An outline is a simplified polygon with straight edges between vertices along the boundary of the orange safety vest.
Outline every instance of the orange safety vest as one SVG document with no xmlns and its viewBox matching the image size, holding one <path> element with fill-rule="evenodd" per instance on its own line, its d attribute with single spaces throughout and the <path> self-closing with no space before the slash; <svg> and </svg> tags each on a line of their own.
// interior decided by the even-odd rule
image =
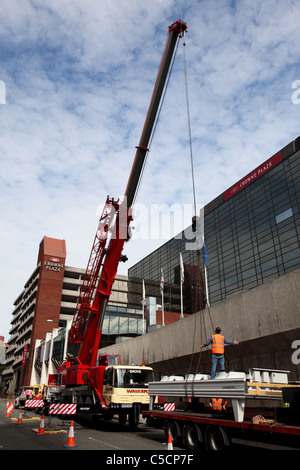
<svg viewBox="0 0 300 470">
<path fill-rule="evenodd" d="M 221 411 L 222 409 L 222 404 L 223 400 L 222 398 L 216 399 L 217 398 L 212 398 L 212 408 L 215 410 Z"/>
<path fill-rule="evenodd" d="M 212 353 L 215 354 L 224 354 L 224 336 L 223 336 L 219 334 L 214 334 L 216 335 L 212 335 Z"/>
</svg>

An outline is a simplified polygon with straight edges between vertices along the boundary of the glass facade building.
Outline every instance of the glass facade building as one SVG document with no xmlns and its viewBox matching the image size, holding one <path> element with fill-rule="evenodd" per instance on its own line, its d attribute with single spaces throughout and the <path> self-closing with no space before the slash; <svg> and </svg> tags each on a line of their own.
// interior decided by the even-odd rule
<svg viewBox="0 0 300 470">
<path fill-rule="evenodd" d="M 176 312 L 180 311 L 180 268 L 179 253 L 182 252 L 185 273 L 183 287 L 184 313 L 193 313 L 205 307 L 207 300 L 212 305 L 227 299 L 246 290 L 253 288 L 300 267 L 300 215 L 299 211 L 300 201 L 300 137 L 284 148 L 204 207 L 204 231 L 209 263 L 205 268 L 202 250 L 186 250 L 185 232 L 171 240 L 129 269 L 129 281 L 136 282 L 140 279 L 145 279 L 147 295 L 155 296 L 159 300 L 159 284 L 161 268 L 163 269 L 165 281 L 165 309 Z M 205 290 L 205 275 L 209 289 Z"/>
<path fill-rule="evenodd" d="M 107 341 L 118 336 L 136 336 L 142 334 L 144 328 L 143 324 L 142 307 L 138 309 L 123 307 L 113 307 L 108 304 L 105 315 L 103 323 L 102 333 Z"/>
</svg>

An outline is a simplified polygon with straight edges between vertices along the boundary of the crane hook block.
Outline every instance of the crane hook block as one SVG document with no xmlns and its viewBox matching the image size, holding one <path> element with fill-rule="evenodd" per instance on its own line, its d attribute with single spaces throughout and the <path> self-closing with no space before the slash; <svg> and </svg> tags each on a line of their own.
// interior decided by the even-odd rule
<svg viewBox="0 0 300 470">
<path fill-rule="evenodd" d="M 198 217 L 194 216 L 192 218 L 192 232 L 196 232 L 196 224 L 197 218 Z"/>
</svg>

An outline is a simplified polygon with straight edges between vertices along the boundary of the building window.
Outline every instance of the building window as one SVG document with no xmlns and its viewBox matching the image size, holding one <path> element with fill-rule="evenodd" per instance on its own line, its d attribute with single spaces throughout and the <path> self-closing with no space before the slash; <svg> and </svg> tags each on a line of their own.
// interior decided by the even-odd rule
<svg viewBox="0 0 300 470">
<path fill-rule="evenodd" d="M 276 216 L 276 223 L 278 224 L 283 221 L 292 216 L 293 215 L 293 211 L 292 208 L 289 208 L 289 209 L 283 212 Z"/>
</svg>

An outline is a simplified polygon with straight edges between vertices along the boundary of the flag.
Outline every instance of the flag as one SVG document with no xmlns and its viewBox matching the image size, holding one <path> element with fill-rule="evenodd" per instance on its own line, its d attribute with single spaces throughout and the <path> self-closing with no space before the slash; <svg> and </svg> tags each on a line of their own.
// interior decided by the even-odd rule
<svg viewBox="0 0 300 470">
<path fill-rule="evenodd" d="M 205 242 L 205 241 L 204 239 L 203 246 L 203 258 L 205 265 L 208 265 L 209 263 L 208 253 L 207 250 Z"/>
<path fill-rule="evenodd" d="M 161 292 L 163 292 L 164 288 L 164 278 L 163 269 L 161 272 L 160 287 Z"/>
<path fill-rule="evenodd" d="M 142 289 L 142 298 L 143 302 L 145 302 L 146 296 L 145 285 L 144 280 L 143 278 Z"/>
<path fill-rule="evenodd" d="M 181 283 L 184 283 L 184 266 L 182 257 L 182 253 L 180 251 L 180 277 Z"/>
</svg>

